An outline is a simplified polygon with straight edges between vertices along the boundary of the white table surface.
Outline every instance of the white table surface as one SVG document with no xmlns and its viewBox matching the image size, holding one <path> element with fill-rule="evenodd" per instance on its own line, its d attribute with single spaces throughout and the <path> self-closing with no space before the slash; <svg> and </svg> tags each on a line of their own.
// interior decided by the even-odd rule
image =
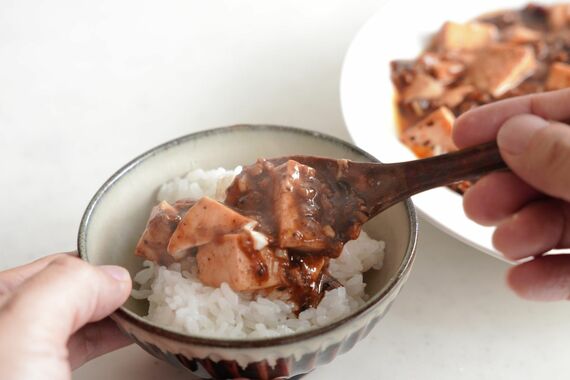
<svg viewBox="0 0 570 380">
<path fill-rule="evenodd" d="M 10 267 L 52 252 L 74 249 L 78 222 L 90 197 L 107 177 L 134 156 L 159 143 L 196 130 L 237 123 L 275 123 L 310 128 L 348 139 L 339 105 L 338 85 L 342 60 L 349 43 L 361 24 L 382 4 L 377 0 L 344 1 L 338 0 L 266 0 L 94 1 L 26 1 L 4 0 L 0 2 L 0 232 L 0 268 Z M 503 285 L 506 265 L 458 242 L 422 221 L 417 259 L 412 276 L 389 313 L 368 338 L 334 362 L 311 373 L 306 379 L 568 379 L 569 304 L 539 304 L 519 300 Z M 132 346 L 93 361 L 75 372 L 74 379 L 185 379 L 189 377 Z"/>
</svg>

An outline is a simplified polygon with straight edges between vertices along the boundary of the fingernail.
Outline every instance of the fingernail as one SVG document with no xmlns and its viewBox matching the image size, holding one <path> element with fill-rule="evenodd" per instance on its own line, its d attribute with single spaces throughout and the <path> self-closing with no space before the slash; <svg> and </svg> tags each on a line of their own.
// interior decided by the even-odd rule
<svg viewBox="0 0 570 380">
<path fill-rule="evenodd" d="M 116 280 L 121 282 L 125 282 L 130 281 L 130 275 L 128 271 L 124 268 L 119 266 L 109 265 L 105 265 L 103 266 L 99 266 L 99 270 L 100 269 L 108 275 L 115 279 Z"/>
<path fill-rule="evenodd" d="M 500 128 L 497 137 L 497 143 L 500 149 L 512 155 L 518 155 L 525 151 L 529 144 L 534 134 L 548 125 L 547 121 L 535 115 L 525 114 L 527 115 L 517 115 L 507 120 Z"/>
</svg>

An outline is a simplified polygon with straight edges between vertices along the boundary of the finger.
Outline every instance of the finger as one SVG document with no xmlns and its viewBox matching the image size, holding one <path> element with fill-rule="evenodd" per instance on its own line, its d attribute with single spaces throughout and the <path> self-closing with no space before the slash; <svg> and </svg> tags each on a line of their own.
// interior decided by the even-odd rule
<svg viewBox="0 0 570 380">
<path fill-rule="evenodd" d="M 66 256 L 77 256 L 77 252 L 69 252 L 65 253 L 59 253 L 46 256 L 38 259 L 30 263 L 14 268 L 3 271 L 0 272 L 0 295 L 6 292 L 10 292 L 16 288 L 27 279 L 38 273 L 42 270 L 51 262 L 59 258 Z"/>
<path fill-rule="evenodd" d="M 509 259 L 516 260 L 541 254 L 550 250 L 570 243 L 570 219 L 567 219 L 566 211 L 570 206 L 559 201 L 553 200 L 544 200 L 531 203 L 506 220 L 497 227 L 493 235 L 493 245 Z"/>
<path fill-rule="evenodd" d="M 121 332 L 115 322 L 108 318 L 101 321 L 89 324 L 77 331 L 70 339 L 67 345 L 69 354 L 69 360 L 71 368 L 75 369 L 87 362 L 99 356 L 126 346 L 132 343 L 131 339 Z"/>
<path fill-rule="evenodd" d="M 121 305 L 128 297 L 131 287 L 131 281 L 128 273 L 124 268 L 113 266 L 94 267 L 77 258 L 69 257 L 61 257 L 49 263 L 45 269 L 23 283 L 0 309 L 0 313 L 26 326 L 31 326 L 24 331 L 28 334 L 38 334 L 44 339 L 51 339 L 56 344 L 65 345 L 70 335 L 76 332 L 79 328 L 88 323 L 100 320 L 108 315 Z"/>
<path fill-rule="evenodd" d="M 506 121 L 501 128 L 497 137 L 497 141 L 502 157 L 513 172 L 526 182 L 537 189 L 551 196 L 570 201 L 570 126 L 556 122 L 550 122 L 533 115 L 518 115 Z"/>
<path fill-rule="evenodd" d="M 532 300 L 543 301 L 567 300 L 570 296 L 570 255 L 563 255 L 549 255 L 540 257 L 526 263 L 521 264 L 510 269 L 507 276 L 507 283 L 520 297 Z"/>
<path fill-rule="evenodd" d="M 482 225 L 495 225 L 511 215 L 523 207 L 527 203 L 540 197 L 541 193 L 528 185 L 514 174 L 507 172 L 492 173 L 480 179 L 464 194 L 463 203 L 465 213 L 469 218 Z"/>
<path fill-rule="evenodd" d="M 462 115 L 457 120 L 453 132 L 453 138 L 456 145 L 461 148 L 478 144 L 494 140 L 502 124 L 512 117 L 521 114 L 533 114 L 541 117 L 545 119 L 556 120 L 565 120 L 570 118 L 570 88 L 558 91 L 536 94 L 499 101 L 494 103 L 477 108 Z"/>
</svg>

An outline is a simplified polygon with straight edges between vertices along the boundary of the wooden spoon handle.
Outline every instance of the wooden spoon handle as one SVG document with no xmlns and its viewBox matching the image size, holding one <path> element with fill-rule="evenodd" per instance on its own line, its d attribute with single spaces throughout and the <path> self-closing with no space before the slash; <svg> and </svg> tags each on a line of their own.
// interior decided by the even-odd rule
<svg viewBox="0 0 570 380">
<path fill-rule="evenodd" d="M 407 197 L 429 189 L 453 183 L 458 181 L 476 178 L 484 174 L 494 171 L 508 169 L 500 154 L 496 142 L 491 142 L 485 144 L 479 145 L 458 151 L 425 159 L 407 162 L 393 165 L 402 165 L 400 170 L 403 170 Z"/>
<path fill-rule="evenodd" d="M 424 159 L 398 163 L 386 164 L 356 162 L 309 156 L 294 156 L 272 159 L 273 163 L 277 165 L 291 159 L 312 167 L 325 178 L 337 178 L 339 190 L 350 187 L 366 205 L 368 217 L 372 217 L 391 206 L 422 191 L 464 180 L 475 178 L 487 173 L 507 168 L 500 154 L 495 141 L 451 153 Z M 345 195 L 345 200 L 351 200 L 351 194 Z"/>
</svg>

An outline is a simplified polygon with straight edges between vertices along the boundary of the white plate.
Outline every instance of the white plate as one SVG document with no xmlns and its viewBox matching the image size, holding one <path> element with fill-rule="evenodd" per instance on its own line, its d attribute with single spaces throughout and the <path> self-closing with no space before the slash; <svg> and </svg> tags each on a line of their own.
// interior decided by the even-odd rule
<svg viewBox="0 0 570 380">
<path fill-rule="evenodd" d="M 365 25 L 359 32 L 349 48 L 343 67 L 340 90 L 343 114 L 350 134 L 356 144 L 384 162 L 395 162 L 411 160 L 415 158 L 413 154 L 399 142 L 396 134 L 395 109 L 393 104 L 394 92 L 390 78 L 389 61 L 396 59 L 413 59 L 419 54 L 432 34 L 447 20 L 461 22 L 465 22 L 481 14 L 501 9 L 520 8 L 527 4 L 527 1 L 504 0 L 500 2 L 489 0 L 482 0 L 469 2 L 457 1 L 394 1 L 386 3 Z M 480 226 L 469 220 L 463 212 L 461 196 L 446 188 L 438 188 L 412 197 L 414 203 L 424 217 L 442 230 L 472 246 L 500 259 L 505 259 L 491 246 L 492 228 Z"/>
</svg>

